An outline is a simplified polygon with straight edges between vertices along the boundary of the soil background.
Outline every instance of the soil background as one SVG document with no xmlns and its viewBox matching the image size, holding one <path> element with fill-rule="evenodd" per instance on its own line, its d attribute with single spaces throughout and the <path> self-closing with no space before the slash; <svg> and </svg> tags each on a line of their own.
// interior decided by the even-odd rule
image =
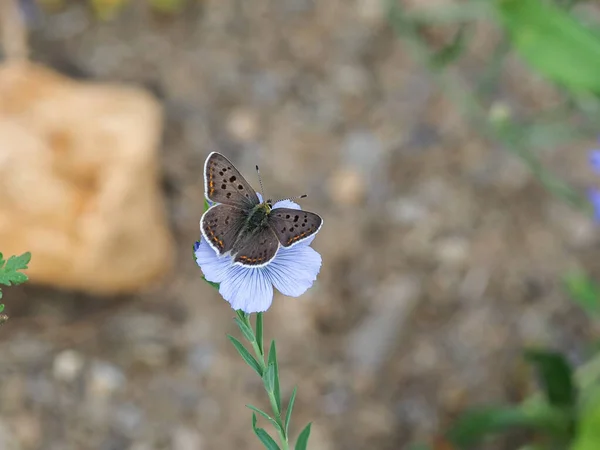
<svg viewBox="0 0 600 450">
<path fill-rule="evenodd" d="M 431 75 L 408 51 L 389 26 L 379 1 L 305 0 L 207 0 L 187 3 L 182 13 L 170 17 L 151 12 L 143 1 L 132 1 L 110 22 L 97 21 L 86 3 L 74 1 L 53 12 L 31 10 L 31 58 L 75 78 L 146 86 L 163 104 L 166 128 L 161 148 L 162 184 L 178 255 L 175 269 L 137 295 L 108 298 L 27 285 L 4 290 L 11 320 L 0 329 L 0 448 L 58 450 L 261 449 L 251 430 L 251 414 L 244 404 L 269 408 L 260 381 L 234 352 L 225 334 L 238 335 L 230 306 L 203 280 L 191 254 L 203 208 L 203 161 L 213 149 L 227 155 L 256 188 L 255 164 L 260 165 L 264 186 L 273 198 L 308 193 L 301 206 L 324 216 L 324 226 L 312 246 L 324 257 L 318 281 L 304 296 L 294 299 L 277 295 L 265 318 L 266 338 L 277 338 L 283 398 L 287 401 L 294 385 L 299 389 L 291 429 L 294 436 L 312 420 L 311 450 L 405 449 L 414 441 L 431 439 L 465 408 L 489 402 L 518 401 L 534 389 L 520 350 L 526 345 L 544 345 L 566 351 L 576 365 L 590 355 L 587 343 L 598 333 L 566 296 L 560 281 L 566 271 L 579 266 L 598 275 L 596 228 L 589 218 L 549 195 L 513 155 L 483 137 L 442 93 Z M 489 102 L 500 102 L 517 115 L 532 116 L 561 97 L 514 58 L 510 57 Z M 586 153 L 594 140 L 547 147 L 542 156 L 546 165 L 581 190 L 594 181 L 586 166 Z M 473 49 L 455 69 L 468 81 L 480 74 L 495 40 L 494 30 L 484 27 L 477 31 Z M 480 446 L 484 448 L 516 449 L 521 435 Z"/>
</svg>

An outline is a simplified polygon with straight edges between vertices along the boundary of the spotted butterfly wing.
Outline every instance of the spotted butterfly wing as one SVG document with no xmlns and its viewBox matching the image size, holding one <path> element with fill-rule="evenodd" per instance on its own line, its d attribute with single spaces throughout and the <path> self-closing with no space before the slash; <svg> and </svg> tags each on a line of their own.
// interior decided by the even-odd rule
<svg viewBox="0 0 600 450">
<path fill-rule="evenodd" d="M 234 262 L 240 265 L 250 267 L 260 267 L 266 265 L 275 257 L 279 247 L 279 241 L 272 229 L 268 226 L 247 233 L 246 235 L 243 235 L 234 248 L 232 253 L 235 253 Z"/>
<path fill-rule="evenodd" d="M 230 161 L 222 155 L 216 152 L 212 152 L 207 158 L 204 169 L 205 183 L 205 195 L 208 200 L 219 203 L 247 210 L 260 203 L 259 199 L 255 191 Z"/>
<path fill-rule="evenodd" d="M 222 255 L 232 250 L 237 239 L 244 226 L 248 214 L 244 210 L 228 205 L 222 204 L 218 204 L 213 206 L 204 213 L 201 219 L 200 224 L 201 231 L 203 236 L 212 248 L 220 255 Z"/>
<path fill-rule="evenodd" d="M 320 216 L 314 213 L 306 211 L 287 208 L 276 208 L 271 211 L 268 216 L 268 223 L 273 230 L 279 241 L 283 247 L 290 247 L 304 240 L 318 232 L 322 224 L 322 220 Z"/>
</svg>

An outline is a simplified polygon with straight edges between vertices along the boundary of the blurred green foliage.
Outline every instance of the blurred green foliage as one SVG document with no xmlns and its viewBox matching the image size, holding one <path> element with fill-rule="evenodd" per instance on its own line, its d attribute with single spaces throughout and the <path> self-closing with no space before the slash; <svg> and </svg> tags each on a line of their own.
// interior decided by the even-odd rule
<svg viewBox="0 0 600 450">
<path fill-rule="evenodd" d="M 0 253 L 0 284 L 7 286 L 22 284 L 28 280 L 28 277 L 21 271 L 27 269 L 31 258 L 31 253 L 27 252 L 19 256 L 11 256 L 6 261 L 3 257 L 2 253 Z M 5 308 L 4 304 L 0 304 L 0 325 L 8 320 L 8 316 L 3 313 Z M 2 298 L 2 292 L 0 288 L 0 298 Z"/>
<path fill-rule="evenodd" d="M 423 1 L 421 9 L 410 12 L 404 8 L 402 1 L 389 0 L 389 21 L 400 40 L 416 59 L 427 67 L 445 95 L 454 102 L 458 110 L 485 138 L 500 145 L 520 159 L 552 194 L 572 205 L 589 212 L 591 208 L 584 196 L 545 167 L 539 159 L 539 150 L 568 143 L 575 139 L 591 139 L 600 133 L 600 24 L 594 22 L 593 16 L 573 7 L 595 7 L 600 17 L 600 4 L 594 1 L 560 0 L 467 0 L 429 8 Z M 520 403 L 480 406 L 464 412 L 450 427 L 428 445 L 420 444 L 410 447 L 416 449 L 478 449 L 486 441 L 500 434 L 527 431 L 520 450 L 600 450 L 600 357 L 597 352 L 583 365 L 576 370 L 561 353 L 547 349 L 528 349 L 522 354 L 537 375 L 539 391 Z M 490 102 L 490 92 L 496 92 L 506 59 L 512 54 L 517 55 L 530 70 L 555 87 L 563 102 L 553 109 L 528 117 L 513 118 L 510 110 Z M 483 21 L 502 34 L 495 51 L 490 54 L 488 63 L 475 82 L 462 79 L 459 71 L 448 70 L 454 65 L 459 65 L 472 43 L 468 30 Z M 565 274 L 563 281 L 566 294 L 595 321 L 600 312 L 600 286 L 582 271 Z M 441 26 L 454 32 L 444 45 L 432 44 L 423 31 L 429 29 L 435 30 Z"/>
<path fill-rule="evenodd" d="M 509 36 L 513 46 L 523 59 L 542 75 L 576 93 L 585 92 L 600 94 L 600 37 L 575 19 L 565 9 L 543 0 L 504 0 L 495 2 L 498 15 Z"/>
<path fill-rule="evenodd" d="M 132 0 L 84 0 L 91 8 L 95 16 L 98 20 L 107 21 L 114 19 Z M 162 14 L 171 15 L 181 13 L 188 0 L 146 0 L 152 11 Z M 48 11 L 58 11 L 62 9 L 66 6 L 66 0 L 38 0 L 41 6 Z"/>
</svg>

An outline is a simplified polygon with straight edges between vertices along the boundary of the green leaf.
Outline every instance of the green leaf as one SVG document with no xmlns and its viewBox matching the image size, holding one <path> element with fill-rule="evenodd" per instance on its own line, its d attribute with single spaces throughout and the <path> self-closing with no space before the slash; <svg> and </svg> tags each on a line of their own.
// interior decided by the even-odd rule
<svg viewBox="0 0 600 450">
<path fill-rule="evenodd" d="M 255 342 L 255 339 L 254 334 L 252 330 L 246 323 L 242 321 L 238 318 L 234 319 L 247 341 L 251 343 Z"/>
<path fill-rule="evenodd" d="M 204 212 L 206 212 L 209 208 L 210 210 L 210 206 L 207 200 L 205 198 L 204 200 Z"/>
<path fill-rule="evenodd" d="M 421 443 L 414 443 L 416 444 L 411 444 L 408 448 L 408 450 L 432 450 L 432 449 L 429 445 Z M 447 449 L 450 450 L 452 449 Z"/>
<path fill-rule="evenodd" d="M 308 444 L 308 440 L 310 435 L 311 427 L 312 423 L 309 423 L 302 431 L 299 436 L 296 443 L 295 448 L 295 450 L 306 450 Z"/>
<path fill-rule="evenodd" d="M 258 312 L 256 318 L 256 339 L 258 347 L 260 351 L 260 353 L 264 355 L 263 340 L 263 312 Z"/>
<path fill-rule="evenodd" d="M 582 409 L 578 423 L 577 434 L 569 450 L 597 450 L 600 446 L 600 391 L 597 387 L 589 396 L 586 400 Z"/>
<path fill-rule="evenodd" d="M 6 262 L 3 258 L 2 253 L 0 253 L 0 283 L 9 286 L 12 284 L 16 285 L 23 283 L 29 279 L 24 273 L 18 271 L 27 269 L 31 258 L 31 253 L 27 252 L 19 256 L 11 256 Z"/>
<path fill-rule="evenodd" d="M 219 290 L 220 286 L 220 284 L 208 281 L 204 276 L 202 276 L 203 280 L 213 287 L 214 288 L 218 290 Z"/>
<path fill-rule="evenodd" d="M 563 356 L 557 352 L 541 350 L 527 350 L 525 353 L 525 358 L 536 366 L 546 397 L 551 405 L 559 407 L 567 407 L 575 405 L 577 398 L 577 392 L 573 377 L 572 368 Z"/>
<path fill-rule="evenodd" d="M 290 398 L 286 414 L 284 426 L 285 426 L 285 435 L 288 436 L 289 434 L 289 425 L 291 421 L 291 417 L 297 392 L 297 387 L 294 387 L 292 394 Z"/>
<path fill-rule="evenodd" d="M 547 78 L 559 83 L 576 92 L 587 91 L 600 93 L 600 39 L 590 30 L 586 28 L 568 13 L 547 1 L 537 0 L 498 0 L 493 2 L 503 24 L 507 30 L 516 49 L 525 60 Z"/>
<path fill-rule="evenodd" d="M 278 365 L 276 353 L 276 347 L 275 340 L 272 340 L 271 343 L 268 356 L 268 364 L 274 367 L 273 382 L 273 392 L 278 410 L 279 414 L 281 411 L 281 404 L 280 387 L 278 369 Z"/>
<path fill-rule="evenodd" d="M 246 407 L 250 409 L 259 414 L 269 421 L 277 430 L 281 430 L 281 428 L 277 421 L 271 417 L 265 412 L 254 406 L 247 403 Z"/>
<path fill-rule="evenodd" d="M 236 310 L 236 314 L 238 318 L 244 322 L 248 323 L 249 317 L 251 315 L 246 314 L 243 310 L 239 309 L 241 310 Z"/>
<path fill-rule="evenodd" d="M 438 69 L 442 69 L 457 60 L 462 54 L 467 46 L 466 31 L 466 26 L 462 25 L 459 29 L 457 33 L 456 33 L 452 42 L 434 53 L 431 58 L 431 64 Z"/>
<path fill-rule="evenodd" d="M 260 428 L 257 428 L 253 430 L 255 433 L 268 450 L 281 450 L 275 441 L 264 429 Z"/>
<path fill-rule="evenodd" d="M 234 346 L 240 355 L 244 360 L 261 378 L 263 377 L 262 370 L 259 364 L 256 360 L 248 351 L 241 342 L 231 335 L 227 335 L 227 336 Z"/>
<path fill-rule="evenodd" d="M 268 450 L 281 450 L 277 444 L 273 439 L 264 429 L 256 427 L 257 419 L 255 414 L 253 411 L 252 418 L 252 427 L 254 432 Z"/>
<path fill-rule="evenodd" d="M 274 378 L 275 368 L 273 364 L 268 364 L 268 365 L 264 374 L 263 379 L 264 384 L 265 388 L 268 393 L 273 393 L 274 391 Z"/>
<path fill-rule="evenodd" d="M 572 300 L 580 306 L 585 312 L 591 316 L 600 316 L 600 287 L 589 277 L 585 274 L 580 272 L 571 272 L 564 277 L 564 284 L 567 291 Z"/>
<path fill-rule="evenodd" d="M 493 406 L 485 407 L 476 408 L 465 413 L 460 417 L 446 433 L 447 439 L 455 446 L 461 448 L 470 448 L 479 442 L 484 436 L 516 427 L 521 427 L 530 425 L 530 418 L 521 409 L 513 407 Z"/>
<path fill-rule="evenodd" d="M 2 313 L 4 311 L 5 307 L 5 305 L 4 304 L 0 304 L 0 313 Z"/>
</svg>

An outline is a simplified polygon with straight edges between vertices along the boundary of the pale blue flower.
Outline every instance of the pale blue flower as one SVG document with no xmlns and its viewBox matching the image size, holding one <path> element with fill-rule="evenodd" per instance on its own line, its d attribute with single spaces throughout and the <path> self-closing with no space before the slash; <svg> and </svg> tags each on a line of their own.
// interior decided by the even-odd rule
<svg viewBox="0 0 600 450">
<path fill-rule="evenodd" d="M 312 286 L 320 270 L 322 260 L 320 254 L 310 247 L 315 235 L 289 248 L 280 247 L 274 259 L 264 267 L 252 268 L 233 264 L 232 258 L 228 255 L 219 257 L 203 238 L 195 244 L 194 249 L 196 261 L 203 273 L 206 280 L 220 285 L 219 290 L 224 299 L 230 303 L 232 308 L 248 313 L 264 312 L 270 307 L 273 297 L 273 286 L 286 296 L 297 297 L 301 295 Z M 288 200 L 284 200 L 274 204 L 273 208 L 285 207 L 301 210 L 300 205 Z"/>
<path fill-rule="evenodd" d="M 594 214 L 594 218 L 596 222 L 600 223 L 600 189 L 596 188 L 589 188 L 587 197 L 593 208 Z M 589 152 L 589 162 L 590 166 L 595 173 L 600 175 L 600 150 L 596 149 Z"/>
<path fill-rule="evenodd" d="M 595 172 L 600 175 L 600 149 L 596 149 L 589 152 L 589 161 L 590 165 L 594 172 Z"/>
</svg>

